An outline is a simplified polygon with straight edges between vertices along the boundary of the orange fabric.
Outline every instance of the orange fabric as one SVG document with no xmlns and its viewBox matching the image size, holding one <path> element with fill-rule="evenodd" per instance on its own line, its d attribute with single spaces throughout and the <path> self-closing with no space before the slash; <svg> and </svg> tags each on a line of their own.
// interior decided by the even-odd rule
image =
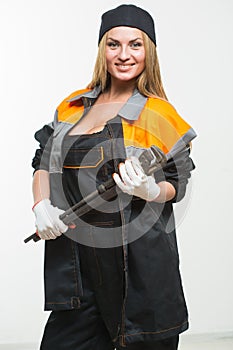
<svg viewBox="0 0 233 350">
<path fill-rule="evenodd" d="M 151 147 L 153 145 L 158 146 L 163 152 L 167 153 L 184 134 L 190 129 L 190 125 L 183 120 L 178 114 L 172 105 L 167 101 L 157 98 L 149 98 L 138 120 L 134 121 L 130 123 L 125 119 L 122 120 L 123 128 L 124 132 L 125 146 L 131 146 L 147 148 Z"/>
<path fill-rule="evenodd" d="M 158 98 L 148 98 L 145 106 L 142 111 L 138 120 L 132 121 L 122 118 L 123 131 L 124 133 L 125 146 L 133 146 L 143 148 L 148 148 L 153 145 L 157 146 L 165 153 L 169 152 L 179 139 L 190 129 L 190 125 L 183 120 L 179 115 L 171 104 L 165 100 Z M 68 123 L 74 124 L 79 120 L 83 113 L 84 109 L 82 99 L 72 102 L 68 102 L 68 100 L 76 96 L 85 92 L 90 91 L 89 89 L 85 89 L 76 91 L 67 97 L 57 108 L 58 114 L 58 121 Z"/>
<path fill-rule="evenodd" d="M 64 122 L 74 124 L 79 120 L 83 113 L 84 109 L 84 107 L 81 99 L 73 102 L 68 102 L 68 100 L 80 94 L 90 91 L 90 89 L 82 89 L 84 90 L 80 90 L 76 91 L 63 100 L 57 109 L 58 113 L 58 121 L 60 122 Z"/>
</svg>

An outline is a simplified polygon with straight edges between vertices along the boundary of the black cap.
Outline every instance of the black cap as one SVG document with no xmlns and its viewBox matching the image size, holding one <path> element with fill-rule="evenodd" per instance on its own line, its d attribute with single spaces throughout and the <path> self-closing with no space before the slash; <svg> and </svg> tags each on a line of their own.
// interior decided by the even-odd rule
<svg viewBox="0 0 233 350">
<path fill-rule="evenodd" d="M 99 38 L 98 42 L 99 44 L 103 36 L 106 32 L 115 27 L 121 26 L 125 26 L 137 28 L 141 30 L 147 34 L 156 46 L 156 40 L 154 24 L 153 18 L 151 16 L 148 12 L 134 5 L 121 5 L 114 9 L 110 10 L 106 12 L 102 15 L 102 20 L 100 29 L 99 34 Z"/>
</svg>

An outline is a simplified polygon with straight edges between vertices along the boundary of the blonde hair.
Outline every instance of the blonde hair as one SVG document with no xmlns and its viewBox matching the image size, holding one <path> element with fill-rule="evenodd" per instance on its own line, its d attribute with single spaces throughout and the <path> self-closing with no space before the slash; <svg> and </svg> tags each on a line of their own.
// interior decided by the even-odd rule
<svg viewBox="0 0 233 350">
<path fill-rule="evenodd" d="M 145 68 L 138 78 L 136 82 L 136 86 L 140 93 L 148 97 L 159 97 L 167 100 L 167 97 L 163 87 L 160 70 L 156 47 L 150 38 L 143 31 L 142 34 L 145 50 Z M 92 80 L 87 87 L 91 89 L 98 85 L 100 85 L 103 93 L 109 86 L 111 82 L 110 75 L 107 71 L 107 67 L 105 54 L 107 39 L 107 33 L 105 33 L 99 45 L 99 47 L 95 65 Z"/>
</svg>

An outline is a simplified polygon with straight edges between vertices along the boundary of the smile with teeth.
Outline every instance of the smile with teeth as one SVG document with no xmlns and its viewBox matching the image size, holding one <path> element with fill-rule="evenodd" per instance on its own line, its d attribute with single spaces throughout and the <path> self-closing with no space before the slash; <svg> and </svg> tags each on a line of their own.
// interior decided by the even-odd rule
<svg viewBox="0 0 233 350">
<path fill-rule="evenodd" d="M 134 63 L 130 64 L 116 64 L 118 63 L 114 64 L 120 69 L 125 70 L 135 65 Z"/>
</svg>

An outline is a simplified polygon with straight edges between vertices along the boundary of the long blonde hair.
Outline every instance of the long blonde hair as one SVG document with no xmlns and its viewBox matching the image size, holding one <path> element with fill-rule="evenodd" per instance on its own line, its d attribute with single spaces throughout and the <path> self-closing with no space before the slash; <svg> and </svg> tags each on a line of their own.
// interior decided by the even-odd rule
<svg viewBox="0 0 233 350">
<path fill-rule="evenodd" d="M 150 38 L 142 31 L 142 35 L 145 48 L 145 68 L 142 73 L 138 77 L 136 82 L 136 86 L 140 93 L 148 97 L 152 97 L 156 96 L 167 100 L 167 97 L 163 87 L 160 70 L 156 47 Z M 91 89 L 98 85 L 100 85 L 103 93 L 109 86 L 111 82 L 110 75 L 107 71 L 107 67 L 105 54 L 107 39 L 107 33 L 105 33 L 99 45 L 99 47 L 95 65 L 92 80 L 87 87 Z"/>
</svg>

